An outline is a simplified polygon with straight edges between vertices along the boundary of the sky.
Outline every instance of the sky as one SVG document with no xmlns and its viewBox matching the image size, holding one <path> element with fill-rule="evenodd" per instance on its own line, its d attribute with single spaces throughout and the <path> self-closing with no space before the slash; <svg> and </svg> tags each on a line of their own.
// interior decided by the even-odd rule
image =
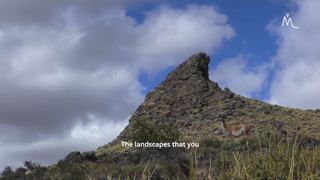
<svg viewBox="0 0 320 180">
<path fill-rule="evenodd" d="M 205 52 L 210 56 L 209 73 L 210 79 L 218 83 L 221 88 L 228 87 L 234 92 L 244 96 L 287 107 L 303 109 L 316 109 L 320 107 L 320 70 L 320 41 L 319 0 L 145 0 L 110 0 L 106 1 L 64 0 L 47 1 L 39 0 L 0 0 L 0 171 L 6 166 L 19 167 L 26 159 L 46 165 L 50 165 L 65 157 L 71 151 L 87 151 L 94 150 L 113 140 L 126 126 L 131 115 L 144 100 L 147 93 L 162 82 L 169 73 L 194 53 Z M 298 29 L 286 24 L 282 27 L 282 20 L 287 15 Z"/>
</svg>

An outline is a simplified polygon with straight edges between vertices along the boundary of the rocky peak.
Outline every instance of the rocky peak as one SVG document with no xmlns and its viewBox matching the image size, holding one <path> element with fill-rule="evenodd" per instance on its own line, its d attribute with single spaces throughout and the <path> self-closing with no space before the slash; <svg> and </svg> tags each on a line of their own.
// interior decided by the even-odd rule
<svg viewBox="0 0 320 180">
<path fill-rule="evenodd" d="M 177 67 L 173 72 L 168 75 L 173 74 L 174 74 L 178 76 L 192 75 L 196 74 L 201 76 L 205 79 L 208 80 L 209 78 L 209 74 L 208 72 L 209 68 L 208 66 L 210 61 L 210 57 L 205 53 L 202 52 L 197 54 L 192 55 L 189 59 Z"/>
<path fill-rule="evenodd" d="M 177 95 L 181 92 L 180 96 L 187 93 L 190 94 L 194 94 L 210 90 L 209 89 L 209 84 L 214 87 L 217 87 L 219 91 L 221 90 L 216 83 L 210 81 L 208 72 L 209 68 L 208 66 L 210 61 L 210 57 L 205 53 L 201 52 L 193 55 L 187 60 L 180 65 L 168 75 L 164 81 L 157 87 L 149 93 L 147 94 L 146 98 L 146 102 L 152 98 L 157 92 L 161 92 L 163 94 L 169 93 L 171 97 L 172 96 Z"/>
<path fill-rule="evenodd" d="M 209 67 L 210 57 L 205 53 L 201 52 L 193 55 L 187 60 L 180 65 L 168 75 L 164 81 L 154 89 L 147 94 L 144 103 L 139 106 L 135 112 L 133 117 L 129 120 L 129 124 L 125 129 L 114 141 L 108 144 L 114 145 L 118 143 L 122 140 L 127 140 L 130 136 L 129 130 L 133 120 L 142 116 L 147 116 L 151 123 L 157 124 L 162 123 L 169 125 L 175 125 L 176 120 L 183 120 L 184 124 L 180 124 L 179 127 L 184 125 L 189 126 L 191 125 L 193 121 L 202 120 L 212 121 L 214 112 L 213 105 L 218 104 L 221 99 L 233 97 L 231 91 L 223 91 L 219 88 L 218 84 L 209 80 Z"/>
</svg>

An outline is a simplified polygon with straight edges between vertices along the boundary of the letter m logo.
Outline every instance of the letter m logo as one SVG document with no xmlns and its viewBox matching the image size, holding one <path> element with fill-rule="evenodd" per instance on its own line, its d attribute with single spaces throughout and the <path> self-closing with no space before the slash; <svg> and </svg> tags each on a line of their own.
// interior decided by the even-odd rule
<svg viewBox="0 0 320 180">
<path fill-rule="evenodd" d="M 289 23 L 293 24 L 292 23 L 292 19 L 290 17 L 288 21 L 286 17 L 283 18 L 282 26 L 283 26 L 285 22 L 288 27 Z"/>
</svg>

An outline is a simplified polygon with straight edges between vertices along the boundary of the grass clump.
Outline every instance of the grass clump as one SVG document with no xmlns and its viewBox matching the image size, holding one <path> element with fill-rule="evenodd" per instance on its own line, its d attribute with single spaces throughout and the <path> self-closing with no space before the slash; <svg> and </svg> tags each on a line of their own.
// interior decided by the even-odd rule
<svg viewBox="0 0 320 180">
<path fill-rule="evenodd" d="M 270 133 L 268 141 L 268 148 L 262 148 L 261 142 L 266 141 L 266 140 L 254 139 L 254 141 L 250 140 L 250 138 L 241 140 L 241 143 L 249 142 L 248 147 L 250 143 L 256 143 L 257 140 L 260 147 L 258 151 L 253 151 L 249 148 L 244 152 L 237 151 L 239 152 L 234 153 L 232 157 L 220 157 L 220 162 L 228 162 L 231 164 L 227 167 L 220 163 L 221 167 L 220 179 L 319 179 L 320 177 L 319 171 L 320 165 L 320 149 L 316 148 L 312 150 L 305 148 L 298 148 L 300 143 L 298 135 L 292 139 L 288 139 L 284 140 L 281 136 L 275 133 Z"/>
<path fill-rule="evenodd" d="M 159 111 L 160 110 L 166 109 L 168 106 L 166 105 L 159 105 L 155 107 L 155 110 Z"/>
<path fill-rule="evenodd" d="M 212 147 L 217 148 L 221 147 L 222 143 L 219 139 L 215 138 L 212 138 L 208 136 L 205 136 L 201 138 L 200 141 L 200 145 L 203 145 L 207 147 Z"/>
<path fill-rule="evenodd" d="M 257 137 L 244 137 L 240 139 L 239 138 L 239 143 L 243 145 L 247 145 L 251 150 L 258 150 L 258 149 L 263 147 L 267 147 L 268 143 L 267 143 L 266 139 L 260 139 Z"/>
<path fill-rule="evenodd" d="M 200 109 L 196 108 L 198 109 L 193 110 L 192 113 L 193 114 L 199 113 L 200 111 Z"/>
<path fill-rule="evenodd" d="M 126 165 L 121 167 L 121 171 L 124 173 L 127 178 L 132 178 L 132 180 L 135 176 L 136 177 L 135 171 L 135 167 L 132 165 Z"/>
</svg>

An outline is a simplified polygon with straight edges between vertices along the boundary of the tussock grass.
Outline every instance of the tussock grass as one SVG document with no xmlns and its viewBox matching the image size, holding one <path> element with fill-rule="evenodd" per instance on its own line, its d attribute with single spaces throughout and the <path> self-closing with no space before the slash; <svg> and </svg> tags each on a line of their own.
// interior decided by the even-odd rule
<svg viewBox="0 0 320 180">
<path fill-rule="evenodd" d="M 102 179 L 113 180 L 140 180 L 163 179 L 190 180 L 211 180 L 215 179 L 226 180 L 234 180 L 238 179 L 245 180 L 270 179 L 308 179 L 313 180 L 320 179 L 320 147 L 309 148 L 308 146 L 301 146 L 305 142 L 310 142 L 309 136 L 298 134 L 292 138 L 273 132 L 268 132 L 265 138 L 253 137 L 244 137 L 240 139 L 238 143 L 219 142 L 219 140 L 207 136 L 202 137 L 200 141 L 203 145 L 198 148 L 192 148 L 186 149 L 187 155 L 186 154 L 187 161 L 184 161 L 181 166 L 164 162 L 156 161 L 150 161 L 145 164 L 120 166 L 108 159 L 103 163 L 99 164 L 91 162 L 87 162 L 82 164 L 62 165 L 52 166 L 42 173 L 42 180 L 63 180 L 67 179 L 84 180 L 98 180 Z M 174 177 L 170 174 L 173 170 L 175 174 Z M 26 177 L 33 177 L 32 172 Z M 0 180 L 5 180 L 6 178 L 0 176 Z"/>
<path fill-rule="evenodd" d="M 280 138 L 276 134 L 272 133 L 269 137 L 268 148 L 263 149 L 260 139 L 258 138 L 260 149 L 257 151 L 251 151 L 250 146 L 250 139 L 249 141 L 247 151 L 242 153 L 240 152 L 235 152 L 232 157 L 228 157 L 222 153 L 222 162 L 228 162 L 230 163 L 227 167 L 222 163 L 223 170 L 222 168 L 219 178 L 222 179 L 293 179 L 320 179 L 320 149 L 317 147 L 311 151 L 306 148 L 299 148 L 299 145 L 303 137 L 298 135 L 293 139 L 286 139 Z"/>
</svg>

